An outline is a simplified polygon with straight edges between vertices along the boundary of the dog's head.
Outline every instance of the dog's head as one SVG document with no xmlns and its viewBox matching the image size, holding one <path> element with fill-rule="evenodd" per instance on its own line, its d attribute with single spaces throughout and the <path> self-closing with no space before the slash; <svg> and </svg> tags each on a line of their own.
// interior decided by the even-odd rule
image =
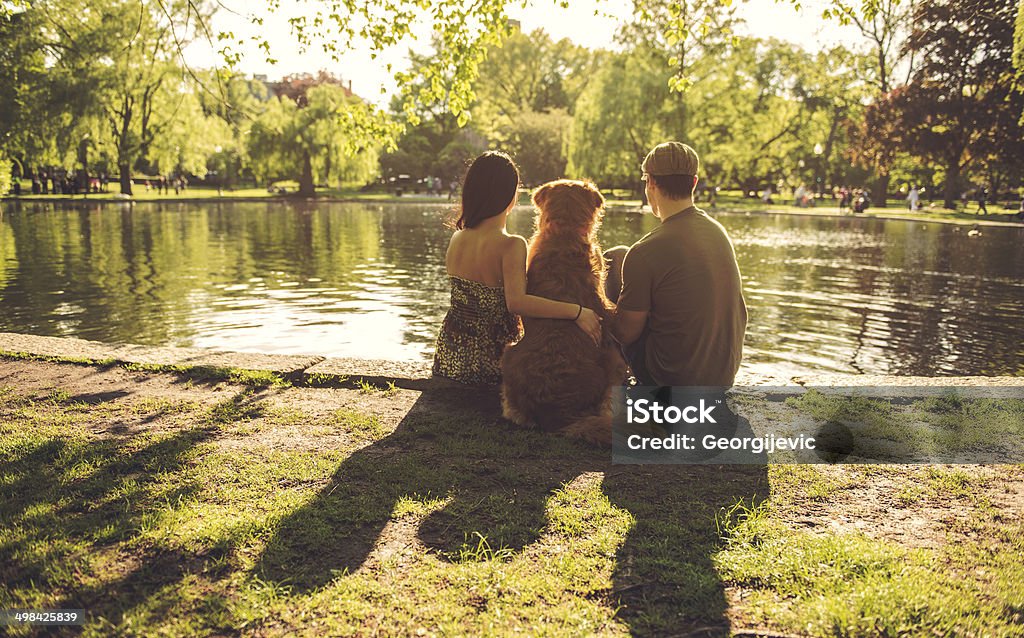
<svg viewBox="0 0 1024 638">
<path fill-rule="evenodd" d="M 556 180 L 543 185 L 533 193 L 532 200 L 538 210 L 537 227 L 539 232 L 569 233 L 589 240 L 596 232 L 603 214 L 604 198 L 593 183 L 573 180 Z"/>
</svg>

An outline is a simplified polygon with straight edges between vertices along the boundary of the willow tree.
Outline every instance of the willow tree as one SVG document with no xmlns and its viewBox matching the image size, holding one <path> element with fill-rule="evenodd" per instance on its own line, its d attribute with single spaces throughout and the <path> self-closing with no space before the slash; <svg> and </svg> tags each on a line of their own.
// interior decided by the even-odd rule
<svg viewBox="0 0 1024 638">
<path fill-rule="evenodd" d="M 636 188 L 641 182 L 640 164 L 651 147 L 665 139 L 678 139 L 679 112 L 671 98 L 668 82 L 671 71 L 653 59 L 645 49 L 636 49 L 609 57 L 591 80 L 577 102 L 569 139 L 568 174 L 573 177 L 593 179 L 610 186 Z"/>
<path fill-rule="evenodd" d="M 362 137 L 349 135 L 347 131 L 359 129 L 360 123 L 374 118 L 373 109 L 357 98 L 348 95 L 342 87 L 331 84 L 324 84 L 310 89 L 305 95 L 304 106 L 285 96 L 271 99 L 265 111 L 256 118 L 249 131 L 248 152 L 253 172 L 268 182 L 276 178 L 295 179 L 299 184 L 299 195 L 314 197 L 316 183 L 335 179 L 341 182 L 356 182 L 368 180 L 376 170 L 378 147 L 364 143 Z M 348 122 L 350 126 L 338 126 L 341 121 Z"/>
<path fill-rule="evenodd" d="M 199 25 L 208 22 L 211 13 L 192 0 L 178 0 L 156 3 L 143 0 L 128 0 L 114 3 L 91 0 L 52 1 L 41 0 L 30 3 L 23 13 L 33 17 L 50 65 L 56 73 L 76 79 L 76 95 L 86 103 L 79 113 L 65 112 L 59 116 L 89 130 L 77 130 L 76 135 L 99 147 L 109 144 L 119 176 L 122 193 L 132 195 L 132 171 L 149 167 L 148 157 L 156 139 L 190 125 L 182 120 L 177 99 L 190 91 L 185 86 L 189 77 L 179 58 L 180 49 L 189 43 Z M 100 127 L 90 125 L 90 117 L 102 122 Z"/>
</svg>

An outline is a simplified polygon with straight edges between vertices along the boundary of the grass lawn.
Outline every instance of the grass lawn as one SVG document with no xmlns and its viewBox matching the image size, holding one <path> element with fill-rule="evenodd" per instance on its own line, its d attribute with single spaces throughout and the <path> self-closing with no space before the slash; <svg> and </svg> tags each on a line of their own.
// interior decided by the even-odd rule
<svg viewBox="0 0 1024 638">
<path fill-rule="evenodd" d="M 558 438 L 514 429 L 496 417 L 497 398 L 474 390 L 414 390 L 367 385 L 329 388 L 247 385 L 144 370 L 0 359 L 0 608 L 84 608 L 90 618 L 81 635 L 387 635 L 616 635 L 693 636 L 777 634 L 827 636 L 1021 636 L 1024 625 L 1024 466 L 612 466 L 607 452 Z"/>
<path fill-rule="evenodd" d="M 930 206 L 925 202 L 925 208 L 913 212 L 907 209 L 905 200 L 889 200 L 887 208 L 871 207 L 866 213 L 855 215 L 862 218 L 882 217 L 920 221 L 939 221 L 966 224 L 993 222 L 1018 222 L 1014 217 L 1018 211 L 1019 201 L 988 204 L 989 215 L 977 215 L 975 202 L 954 210 L 944 209 L 939 201 Z M 788 203 L 764 204 L 758 198 L 747 198 L 738 193 L 729 191 L 720 194 L 714 207 L 698 200 L 697 205 L 709 211 L 749 212 L 807 215 L 839 214 L 838 203 L 830 199 L 819 200 L 817 207 L 803 208 Z M 610 205 L 625 208 L 639 208 L 640 200 L 632 198 L 628 192 L 616 191 L 610 194 L 606 193 Z M 789 201 L 776 196 L 777 203 Z M 853 217 L 852 213 L 846 210 L 845 215 Z"/>
</svg>

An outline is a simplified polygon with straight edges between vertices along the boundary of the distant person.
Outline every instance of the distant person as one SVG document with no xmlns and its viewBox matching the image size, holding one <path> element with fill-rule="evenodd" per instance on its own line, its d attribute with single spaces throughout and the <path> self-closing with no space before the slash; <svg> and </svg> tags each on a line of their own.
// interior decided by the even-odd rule
<svg viewBox="0 0 1024 638">
<path fill-rule="evenodd" d="M 851 209 L 852 201 L 852 191 L 849 187 L 845 186 L 839 190 L 839 209 L 841 213 Z"/>
<path fill-rule="evenodd" d="M 716 205 L 716 201 L 718 188 L 711 184 L 704 184 L 700 190 L 702 201 L 705 201 L 709 207 L 713 207 Z"/>
<path fill-rule="evenodd" d="M 987 187 L 982 187 L 978 189 L 977 196 L 978 209 L 976 214 L 981 214 L 988 215 L 987 205 L 988 195 L 988 191 Z"/>
<path fill-rule="evenodd" d="M 506 346 L 517 342 L 523 336 L 519 316 L 575 321 L 577 326 L 597 342 L 602 334 L 599 318 L 594 310 L 578 305 L 526 294 L 527 243 L 523 237 L 508 234 L 506 227 L 507 216 L 518 201 L 520 179 L 518 169 L 506 153 L 489 151 L 476 158 L 467 171 L 463 184 L 459 216 L 447 252 L 445 262 L 451 288 L 451 306 L 442 323 L 437 340 L 432 371 L 434 375 L 473 385 L 495 385 L 501 382 L 500 361 Z"/>
<path fill-rule="evenodd" d="M 452 201 L 455 197 L 458 190 L 458 182 L 456 179 L 452 179 L 449 184 L 448 201 Z"/>
<path fill-rule="evenodd" d="M 853 202 L 853 212 L 859 214 L 865 213 L 871 207 L 871 200 L 868 192 L 864 189 L 857 189 L 855 192 Z"/>
<path fill-rule="evenodd" d="M 907 199 L 909 210 L 913 211 L 917 211 L 919 207 L 920 195 L 919 191 L 916 186 L 912 186 L 908 194 Z"/>
<path fill-rule="evenodd" d="M 764 204 L 769 205 L 774 204 L 772 197 L 773 192 L 771 186 L 767 186 L 762 193 L 761 199 Z"/>
</svg>

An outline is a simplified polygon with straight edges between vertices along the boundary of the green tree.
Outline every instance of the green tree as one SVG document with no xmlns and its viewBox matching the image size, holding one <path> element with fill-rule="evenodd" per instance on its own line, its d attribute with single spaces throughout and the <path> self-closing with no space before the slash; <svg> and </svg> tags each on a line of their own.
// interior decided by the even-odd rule
<svg viewBox="0 0 1024 638">
<path fill-rule="evenodd" d="M 1024 93 L 1015 81 L 1011 63 L 1013 46 L 1013 17 L 1017 8 L 1015 0 L 944 0 L 919 4 L 915 16 L 915 28 L 906 45 L 922 60 L 909 86 L 893 93 L 888 101 L 870 107 L 876 111 L 889 109 L 898 115 L 902 134 L 894 134 L 891 139 L 902 144 L 918 157 L 939 164 L 944 170 L 944 201 L 946 207 L 953 208 L 964 183 L 965 172 L 991 182 L 994 173 L 1014 166 L 1017 179 L 1022 175 L 1020 167 L 1024 161 L 1024 131 L 1017 115 L 1024 111 Z"/>
<path fill-rule="evenodd" d="M 40 4 L 0 19 L 0 152 L 14 160 L 22 174 L 35 166 L 66 163 L 79 143 L 79 136 L 74 133 L 89 112 L 92 98 L 86 81 L 55 61 L 76 54 L 77 50 L 46 35 L 53 29 L 46 4 Z M 87 55 L 94 49 L 89 49 L 82 54 Z"/>
<path fill-rule="evenodd" d="M 160 120 L 172 123 L 161 130 L 154 132 L 144 159 L 144 169 L 162 174 L 173 173 L 185 173 L 203 175 L 207 172 L 207 160 L 225 148 L 231 148 L 235 139 L 230 123 L 216 115 L 205 113 L 193 83 L 186 83 L 177 91 L 160 91 L 155 99 L 154 112 Z"/>
<path fill-rule="evenodd" d="M 288 97 L 274 98 L 253 123 L 249 135 L 248 153 L 251 159 L 253 171 L 265 181 L 280 176 L 299 181 L 299 194 L 310 197 L 314 196 L 317 177 L 322 184 L 334 180 L 352 182 L 366 181 L 376 173 L 378 148 L 360 144 L 361 136 L 347 134 L 372 117 L 372 108 L 357 98 L 349 97 L 340 86 L 325 84 L 310 89 L 307 94 L 308 106 L 300 107 Z"/>
<path fill-rule="evenodd" d="M 749 191 L 780 182 L 826 187 L 845 178 L 842 155 L 847 143 L 843 123 L 851 111 L 857 109 L 865 91 L 865 83 L 858 79 L 860 57 L 840 47 L 813 55 L 792 44 L 776 40 L 739 38 L 724 53 L 698 61 L 692 68 L 703 80 L 685 94 L 691 121 L 689 139 L 703 154 L 705 176 L 717 184 L 734 183 Z"/>
<path fill-rule="evenodd" d="M 395 120 L 403 129 L 395 145 L 381 156 L 381 173 L 386 180 L 398 179 L 402 175 L 413 177 L 438 176 L 445 180 L 461 178 L 468 161 L 487 148 L 487 140 L 475 129 L 475 122 L 461 127 L 446 96 L 434 102 L 416 102 L 411 110 L 401 96 L 392 100 L 391 108 Z M 427 82 L 423 77 L 421 69 L 432 64 L 434 54 L 420 54 L 410 51 L 411 68 L 408 74 L 412 83 L 408 91 L 419 92 Z M 436 80 L 441 84 L 448 86 L 450 77 Z M 434 43 L 435 50 L 444 45 L 436 39 Z"/>
<path fill-rule="evenodd" d="M 873 6 L 857 8 L 843 0 L 835 0 L 833 8 L 826 13 L 856 26 L 870 46 L 872 64 L 868 65 L 865 76 L 875 89 L 875 99 L 885 101 L 890 92 L 908 83 L 916 62 L 915 52 L 905 45 L 913 25 L 915 3 L 920 4 L 917 0 L 878 0 Z M 855 149 L 853 157 L 864 166 L 872 170 L 877 176 L 871 193 L 876 206 L 885 207 L 890 183 L 890 173 L 901 149 L 893 147 L 889 140 L 880 138 L 880 130 L 870 127 L 865 119 L 859 122 L 860 126 L 852 126 L 847 129 L 858 139 L 863 149 Z M 897 71 L 903 71 L 902 77 L 897 77 Z M 876 119 L 875 124 L 883 124 Z"/>
<path fill-rule="evenodd" d="M 476 101 L 472 109 L 473 119 L 484 133 L 490 135 L 516 119 L 523 112 L 544 113 L 554 110 L 561 110 L 571 114 L 575 104 L 590 75 L 597 67 L 597 56 L 592 52 L 565 39 L 555 42 L 542 30 L 536 30 L 529 34 L 516 30 L 499 46 L 491 47 L 481 67 L 480 76 L 474 84 Z"/>
<path fill-rule="evenodd" d="M 527 35 L 517 30 L 499 47 L 492 47 L 481 67 L 481 73 L 475 85 L 476 101 L 472 108 L 472 122 L 484 133 L 491 145 L 504 149 L 515 157 L 526 183 L 537 184 L 564 176 L 567 164 L 566 144 L 574 107 L 581 92 L 598 66 L 597 61 L 600 56 L 567 40 L 554 41 L 541 29 Z"/>
<path fill-rule="evenodd" d="M 249 80 L 240 74 L 214 71 L 200 75 L 204 86 L 210 89 L 198 91 L 198 95 L 204 115 L 209 118 L 215 118 L 228 126 L 229 134 L 225 142 L 216 145 L 206 161 L 206 168 L 213 174 L 217 184 L 230 188 L 244 176 L 249 164 L 246 142 L 252 124 L 265 107 L 269 97 L 269 92 L 265 83 L 255 80 Z"/>
<path fill-rule="evenodd" d="M 79 86 L 89 98 L 88 114 L 103 121 L 113 148 L 122 194 L 132 194 L 132 170 L 152 168 L 148 156 L 156 140 L 165 134 L 189 126 L 180 119 L 179 103 L 189 92 L 185 87 L 186 75 L 179 61 L 180 50 L 193 38 L 196 20 L 209 21 L 210 12 L 201 4 L 185 0 L 155 3 L 138 0 L 110 3 L 93 0 L 79 0 L 71 3 L 35 2 L 30 10 L 40 12 L 54 66 L 80 81 Z"/>
<path fill-rule="evenodd" d="M 667 81 L 672 72 L 645 49 L 639 49 L 611 56 L 590 81 L 578 99 L 569 138 L 567 170 L 570 176 L 593 179 L 607 186 L 628 187 L 640 191 L 640 164 L 652 146 L 666 139 L 678 139 L 684 127 L 677 99 L 670 94 Z"/>
<path fill-rule="evenodd" d="M 38 131 L 33 131 L 28 125 L 34 114 L 38 115 L 47 111 L 50 101 L 49 86 L 46 80 L 46 52 L 41 48 L 36 23 L 38 17 L 35 12 L 23 12 L 6 19 L 0 19 L 0 156 L 22 161 L 28 156 L 40 154 Z M 6 174 L 8 167 L 6 161 L 1 168 Z"/>
<path fill-rule="evenodd" d="M 507 136 L 505 146 L 513 155 L 520 169 L 523 181 L 529 185 L 539 185 L 545 182 L 565 177 L 567 164 L 566 149 L 572 118 L 569 114 L 559 109 L 546 112 L 526 111 L 519 114 L 516 119 L 503 133 Z"/>
<path fill-rule="evenodd" d="M 725 50 L 739 21 L 736 15 L 736 9 L 731 0 L 634 0 L 634 20 L 621 29 L 618 40 L 628 46 L 646 49 L 671 70 L 668 82 L 670 88 L 675 92 L 683 93 L 700 78 L 692 72 L 695 64 L 702 59 Z"/>
</svg>

